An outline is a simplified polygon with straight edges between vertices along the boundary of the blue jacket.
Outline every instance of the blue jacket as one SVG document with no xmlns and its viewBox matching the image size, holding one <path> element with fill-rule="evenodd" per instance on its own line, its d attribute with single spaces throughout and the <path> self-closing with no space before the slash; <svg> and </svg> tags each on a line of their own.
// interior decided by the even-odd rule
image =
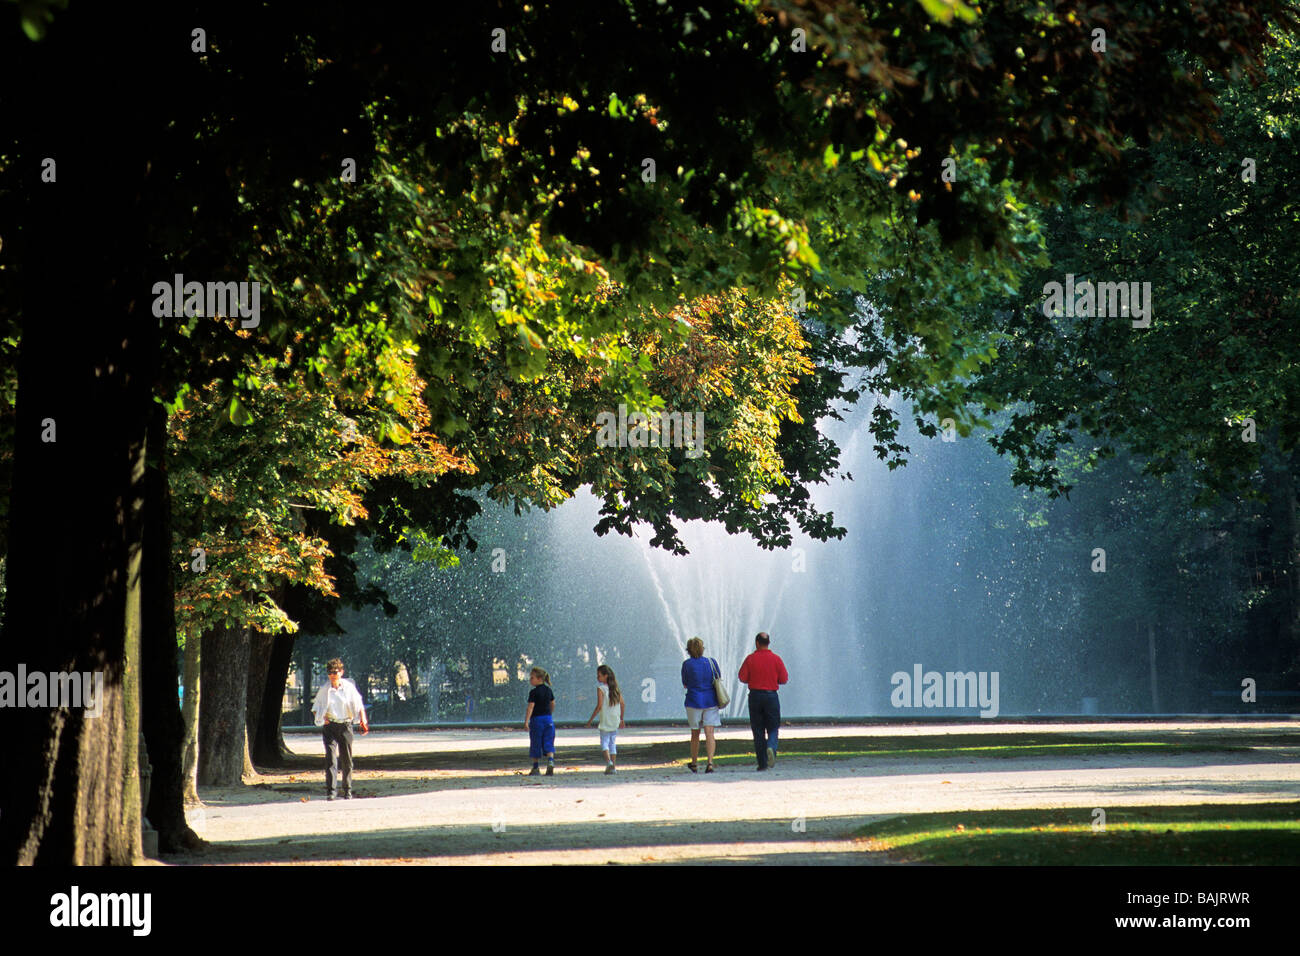
<svg viewBox="0 0 1300 956">
<path fill-rule="evenodd" d="M 682 682 L 686 690 L 685 707 L 704 709 L 719 706 L 712 684 L 716 662 L 712 658 L 701 657 L 686 659 L 682 665 Z M 722 673 L 719 668 L 718 675 Z"/>
</svg>

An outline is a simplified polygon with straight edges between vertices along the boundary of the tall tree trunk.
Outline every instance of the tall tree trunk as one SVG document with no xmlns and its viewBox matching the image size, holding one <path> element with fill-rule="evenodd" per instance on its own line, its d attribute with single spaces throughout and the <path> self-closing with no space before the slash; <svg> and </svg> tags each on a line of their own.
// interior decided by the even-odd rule
<svg viewBox="0 0 1300 956">
<path fill-rule="evenodd" d="M 308 657 L 302 661 L 303 682 L 302 719 L 304 724 L 310 725 L 312 718 L 312 705 L 314 701 L 313 672 L 314 661 Z"/>
<path fill-rule="evenodd" d="M 264 712 L 264 702 L 267 692 L 268 675 L 275 636 L 253 630 L 250 635 L 249 660 L 245 698 L 247 736 L 251 746 L 257 741 Z M 250 758 L 256 760 L 255 748 L 250 747 Z"/>
<path fill-rule="evenodd" d="M 281 767 L 292 753 L 285 743 L 282 730 L 282 721 L 284 690 L 292 663 L 294 636 L 286 634 L 274 636 L 259 702 L 260 716 L 255 733 L 250 734 L 254 762 L 269 767 Z M 250 706 L 252 703 L 252 687 L 250 683 Z"/>
<path fill-rule="evenodd" d="M 31 188 L 24 229 L 5 235 L 5 258 L 18 267 L 21 325 L 4 634 L 0 644 L 0 670 L 91 673 L 104 682 L 98 717 L 82 706 L 0 707 L 0 862 L 69 865 L 130 864 L 141 855 L 141 810 L 137 759 L 140 707 L 143 514 L 148 507 L 144 456 L 160 323 L 149 314 L 149 278 L 141 250 L 139 202 L 148 173 L 131 148 L 149 137 L 125 118 L 122 105 L 145 93 L 118 70 L 110 39 L 52 29 L 44 44 L 50 75 L 60 75 L 60 65 L 115 76 L 113 85 L 34 83 L 22 115 L 5 130 L 41 145 L 56 162 L 56 180 Z M 114 148 L 87 148 L 87 143 L 118 143 Z M 25 166 L 20 176 L 41 176 Z"/>
<path fill-rule="evenodd" d="M 199 786 L 236 786 L 240 784 L 245 770 L 247 673 L 249 656 L 249 634 L 247 628 L 225 628 L 208 631 L 202 638 L 198 771 L 197 778 Z"/>
<path fill-rule="evenodd" d="M 78 362 L 69 362 L 58 379 L 70 399 L 86 402 L 80 410 L 40 395 L 37 389 L 20 390 L 5 634 L 4 669 L 88 674 L 103 685 L 94 709 L 70 704 L 0 708 L 0 736 L 6 742 L 0 768 L 0 859 L 19 864 L 93 865 L 130 864 L 141 857 L 141 815 L 138 764 L 142 549 L 138 517 L 143 508 L 144 434 L 129 421 L 104 420 L 97 410 L 115 405 L 91 384 L 76 380 Z M 43 448 L 30 446 L 40 433 L 42 411 L 57 422 L 58 440 Z M 49 500 L 68 476 L 95 476 L 61 500 Z M 27 363 L 25 380 L 31 383 L 35 369 Z M 105 467 L 118 459 L 124 468 Z"/>
<path fill-rule="evenodd" d="M 196 848 L 203 844 L 185 821 L 182 755 L 184 724 L 177 695 L 178 669 L 170 520 L 170 499 L 166 469 L 166 413 L 162 406 L 154 403 L 149 425 L 149 465 L 147 476 L 149 497 L 159 506 L 148 509 L 145 526 L 143 632 L 144 641 L 142 722 L 152 771 L 149 804 L 145 814 L 159 834 L 159 848 L 163 853 Z"/>
<path fill-rule="evenodd" d="M 200 634 L 196 632 L 187 635 L 184 662 L 184 694 L 183 709 L 184 731 L 183 764 L 182 772 L 184 784 L 183 799 L 186 806 L 196 806 L 201 803 L 197 790 L 199 703 L 201 691 L 200 668 L 202 640 Z"/>
</svg>

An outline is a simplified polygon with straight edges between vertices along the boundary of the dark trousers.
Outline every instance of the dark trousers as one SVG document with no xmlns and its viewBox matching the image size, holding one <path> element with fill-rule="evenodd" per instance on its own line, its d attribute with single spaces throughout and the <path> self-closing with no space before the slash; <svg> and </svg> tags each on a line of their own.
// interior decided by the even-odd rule
<svg viewBox="0 0 1300 956">
<path fill-rule="evenodd" d="M 749 690 L 748 703 L 751 727 L 759 767 L 767 767 L 766 751 L 769 747 L 775 751 L 777 747 L 780 713 L 779 697 L 776 691 Z"/>
<path fill-rule="evenodd" d="M 326 754 L 326 789 L 329 794 L 334 795 L 339 788 L 341 775 L 341 788 L 344 795 L 351 793 L 353 732 L 349 723 L 338 723 L 327 721 L 323 727 L 323 737 Z"/>
</svg>

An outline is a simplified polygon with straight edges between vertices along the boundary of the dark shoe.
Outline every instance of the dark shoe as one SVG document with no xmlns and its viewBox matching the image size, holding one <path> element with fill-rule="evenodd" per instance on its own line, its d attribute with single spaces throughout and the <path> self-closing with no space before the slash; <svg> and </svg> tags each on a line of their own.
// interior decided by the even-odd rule
<svg viewBox="0 0 1300 956">
<path fill-rule="evenodd" d="M 774 766 L 776 759 L 776 752 L 770 747 L 768 747 L 766 752 L 767 764 L 769 767 Z"/>
<path fill-rule="evenodd" d="M 689 770 L 693 773 L 698 773 L 698 767 L 696 762 L 692 761 L 686 765 Z"/>
<path fill-rule="evenodd" d="M 714 766 L 711 762 L 706 766 L 705 773 L 714 773 Z"/>
<path fill-rule="evenodd" d="M 326 796 L 327 801 L 334 801 L 336 798 L 335 794 L 329 792 Z"/>
<path fill-rule="evenodd" d="M 538 767 L 534 766 L 530 771 L 528 775 L 531 776 L 540 775 L 540 771 Z"/>
<path fill-rule="evenodd" d="M 769 769 L 767 766 L 763 766 L 761 765 L 756 768 L 758 772 L 759 771 L 765 771 Z"/>
<path fill-rule="evenodd" d="M 545 772 L 545 775 L 550 776 L 554 776 L 554 766 L 549 764 Z"/>
<path fill-rule="evenodd" d="M 607 764 L 605 770 L 605 774 L 613 774 L 615 771 L 613 764 Z"/>
<path fill-rule="evenodd" d="M 353 799 L 353 795 L 351 791 L 343 793 L 343 799 L 348 800 Z"/>
</svg>

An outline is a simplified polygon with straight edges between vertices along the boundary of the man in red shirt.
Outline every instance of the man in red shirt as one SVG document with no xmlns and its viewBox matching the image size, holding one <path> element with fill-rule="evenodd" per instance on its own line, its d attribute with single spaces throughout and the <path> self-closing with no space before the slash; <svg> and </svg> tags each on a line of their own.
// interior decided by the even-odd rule
<svg viewBox="0 0 1300 956">
<path fill-rule="evenodd" d="M 743 662 L 739 672 L 739 680 L 749 686 L 748 705 L 759 771 L 763 771 L 775 764 L 780 720 L 778 685 L 788 683 L 788 673 L 781 658 L 769 650 L 770 638 L 766 632 L 760 632 L 756 637 L 756 649 Z"/>
</svg>

